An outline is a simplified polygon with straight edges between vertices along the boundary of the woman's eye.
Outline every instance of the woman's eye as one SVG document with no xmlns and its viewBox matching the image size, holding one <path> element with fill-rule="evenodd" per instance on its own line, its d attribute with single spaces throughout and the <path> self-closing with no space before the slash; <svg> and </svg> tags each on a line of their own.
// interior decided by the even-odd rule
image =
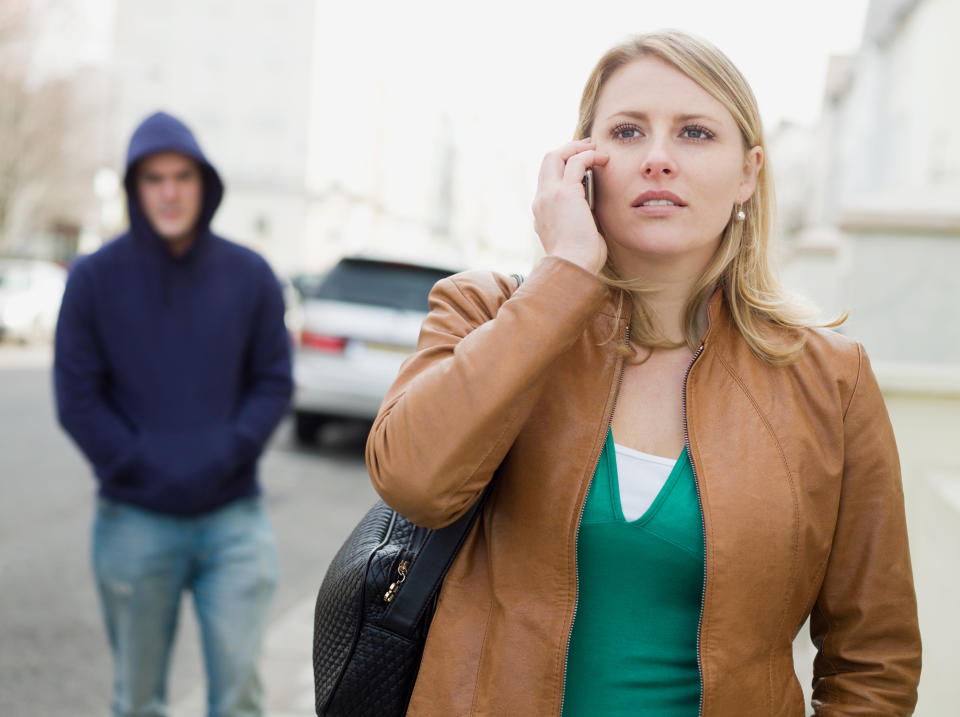
<svg viewBox="0 0 960 717">
<path fill-rule="evenodd" d="M 640 136 L 640 130 L 636 126 L 630 125 L 618 125 L 612 129 L 612 136 L 616 139 L 626 140 L 627 139 L 632 139 Z"/>
<path fill-rule="evenodd" d="M 714 138 L 714 134 L 704 127 L 700 126 L 691 126 L 683 128 L 681 134 L 684 138 L 698 140 L 705 140 Z"/>
</svg>

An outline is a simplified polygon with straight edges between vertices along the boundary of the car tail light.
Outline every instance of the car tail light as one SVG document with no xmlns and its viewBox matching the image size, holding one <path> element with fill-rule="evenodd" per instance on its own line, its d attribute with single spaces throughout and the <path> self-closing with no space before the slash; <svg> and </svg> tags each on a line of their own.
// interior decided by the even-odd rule
<svg viewBox="0 0 960 717">
<path fill-rule="evenodd" d="M 311 332 L 307 330 L 302 330 L 300 338 L 300 345 L 303 347 L 325 352 L 338 354 L 343 352 L 347 342 L 347 338 L 324 335 Z"/>
</svg>

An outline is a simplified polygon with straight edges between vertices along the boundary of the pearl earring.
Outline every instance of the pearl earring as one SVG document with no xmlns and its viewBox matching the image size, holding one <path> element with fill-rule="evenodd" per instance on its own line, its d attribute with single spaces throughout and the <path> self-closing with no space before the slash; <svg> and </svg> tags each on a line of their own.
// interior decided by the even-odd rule
<svg viewBox="0 0 960 717">
<path fill-rule="evenodd" d="M 738 203 L 736 217 L 738 221 L 744 221 L 746 217 L 746 213 L 742 210 L 742 204 Z"/>
</svg>

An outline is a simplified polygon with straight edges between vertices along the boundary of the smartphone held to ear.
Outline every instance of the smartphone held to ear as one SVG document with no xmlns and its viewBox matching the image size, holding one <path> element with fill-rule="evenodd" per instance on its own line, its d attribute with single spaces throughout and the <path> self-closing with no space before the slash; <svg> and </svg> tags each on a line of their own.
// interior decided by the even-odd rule
<svg viewBox="0 0 960 717">
<path fill-rule="evenodd" d="M 593 171 L 591 168 L 586 168 L 582 181 L 584 188 L 585 198 L 591 211 L 594 211 L 595 195 Z"/>
</svg>

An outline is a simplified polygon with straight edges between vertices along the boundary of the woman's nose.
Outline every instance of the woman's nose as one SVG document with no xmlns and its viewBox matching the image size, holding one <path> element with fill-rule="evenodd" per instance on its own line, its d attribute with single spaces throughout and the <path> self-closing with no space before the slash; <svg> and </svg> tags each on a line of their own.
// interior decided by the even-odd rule
<svg viewBox="0 0 960 717">
<path fill-rule="evenodd" d="M 649 178 L 657 176 L 668 176 L 676 173 L 677 167 L 675 161 L 662 140 L 652 143 L 642 165 L 641 171 L 643 175 Z"/>
</svg>

